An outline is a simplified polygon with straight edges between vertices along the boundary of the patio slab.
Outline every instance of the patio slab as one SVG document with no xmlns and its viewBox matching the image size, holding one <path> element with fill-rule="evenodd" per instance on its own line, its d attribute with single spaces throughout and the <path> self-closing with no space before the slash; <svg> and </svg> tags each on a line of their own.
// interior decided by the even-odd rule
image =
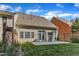
<svg viewBox="0 0 79 59">
<path fill-rule="evenodd" d="M 53 42 L 31 42 L 35 45 L 46 45 L 57 44 L 67 44 L 71 42 L 67 42 L 59 41 L 55 41 Z"/>
</svg>

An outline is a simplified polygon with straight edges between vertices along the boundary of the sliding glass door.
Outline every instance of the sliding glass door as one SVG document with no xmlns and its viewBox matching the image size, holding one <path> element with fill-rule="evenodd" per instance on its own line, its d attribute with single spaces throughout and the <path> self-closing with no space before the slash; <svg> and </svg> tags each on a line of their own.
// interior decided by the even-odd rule
<svg viewBox="0 0 79 59">
<path fill-rule="evenodd" d="M 38 37 L 39 41 L 45 41 L 46 39 L 46 32 L 44 31 L 38 31 Z"/>
</svg>

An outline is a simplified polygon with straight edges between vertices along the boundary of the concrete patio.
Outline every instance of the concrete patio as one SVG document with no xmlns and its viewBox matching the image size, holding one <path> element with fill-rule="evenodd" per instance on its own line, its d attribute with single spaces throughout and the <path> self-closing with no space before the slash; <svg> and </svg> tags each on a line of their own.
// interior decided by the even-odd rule
<svg viewBox="0 0 79 59">
<path fill-rule="evenodd" d="M 46 45 L 57 44 L 67 44 L 71 42 L 67 42 L 59 41 L 55 41 L 53 42 L 31 42 L 35 45 Z"/>
</svg>

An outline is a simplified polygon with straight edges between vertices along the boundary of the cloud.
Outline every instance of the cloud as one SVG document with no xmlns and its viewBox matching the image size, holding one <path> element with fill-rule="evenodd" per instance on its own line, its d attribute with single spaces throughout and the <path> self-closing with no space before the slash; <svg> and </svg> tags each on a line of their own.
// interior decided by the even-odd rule
<svg viewBox="0 0 79 59">
<path fill-rule="evenodd" d="M 60 4 L 56 4 L 56 6 L 61 7 L 65 7 Z"/>
<path fill-rule="evenodd" d="M 49 11 L 45 14 L 40 16 L 47 18 L 47 19 L 51 19 L 52 17 L 56 16 L 60 13 L 62 13 L 62 11 Z"/>
<path fill-rule="evenodd" d="M 28 9 L 30 10 L 26 10 L 26 12 L 27 14 L 34 13 L 40 12 L 44 10 L 38 9 Z"/>
<path fill-rule="evenodd" d="M 64 14 L 60 14 L 57 16 L 61 17 L 65 17 L 72 16 L 72 13 L 62 13 Z"/>
<path fill-rule="evenodd" d="M 22 9 L 23 8 L 19 6 L 15 8 L 15 11 L 21 11 Z"/>
<path fill-rule="evenodd" d="M 19 6 L 15 8 L 9 5 L 7 5 L 1 4 L 0 6 L 0 10 L 6 11 L 10 10 L 9 11 L 13 12 L 17 11 L 21 11 L 23 9 Z"/>
<path fill-rule="evenodd" d="M 79 13 L 74 13 L 72 16 L 72 18 L 74 18 L 79 17 Z"/>
<path fill-rule="evenodd" d="M 79 3 L 75 3 L 74 6 L 78 8 L 79 8 Z"/>
<path fill-rule="evenodd" d="M 50 11 L 45 14 L 48 15 L 49 15 L 61 13 L 63 11 Z"/>
<path fill-rule="evenodd" d="M 78 17 L 79 17 L 79 13 L 64 13 L 62 14 L 58 14 L 58 17 L 64 17 L 62 18 L 66 17 L 70 17 L 72 19 Z"/>
<path fill-rule="evenodd" d="M 79 13 L 66 13 L 62 11 L 49 11 L 43 15 L 39 15 L 42 17 L 46 17 L 44 18 L 51 19 L 53 17 L 65 18 L 69 19 L 68 18 L 74 19 L 72 18 L 75 18 L 79 16 Z"/>
<path fill-rule="evenodd" d="M 5 10 L 3 11 L 10 9 L 12 9 L 12 7 L 8 5 L 0 5 L 0 10 Z"/>
</svg>

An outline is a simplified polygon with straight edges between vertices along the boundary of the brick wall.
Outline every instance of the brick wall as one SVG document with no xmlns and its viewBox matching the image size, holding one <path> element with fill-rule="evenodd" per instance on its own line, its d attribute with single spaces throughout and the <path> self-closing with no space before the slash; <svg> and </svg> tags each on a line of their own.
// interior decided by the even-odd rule
<svg viewBox="0 0 79 59">
<path fill-rule="evenodd" d="M 51 22 L 57 26 L 58 28 L 58 36 L 59 40 L 64 41 L 70 41 L 71 35 L 71 27 L 66 23 L 62 21 L 55 17 L 53 17 L 51 21 Z"/>
</svg>

